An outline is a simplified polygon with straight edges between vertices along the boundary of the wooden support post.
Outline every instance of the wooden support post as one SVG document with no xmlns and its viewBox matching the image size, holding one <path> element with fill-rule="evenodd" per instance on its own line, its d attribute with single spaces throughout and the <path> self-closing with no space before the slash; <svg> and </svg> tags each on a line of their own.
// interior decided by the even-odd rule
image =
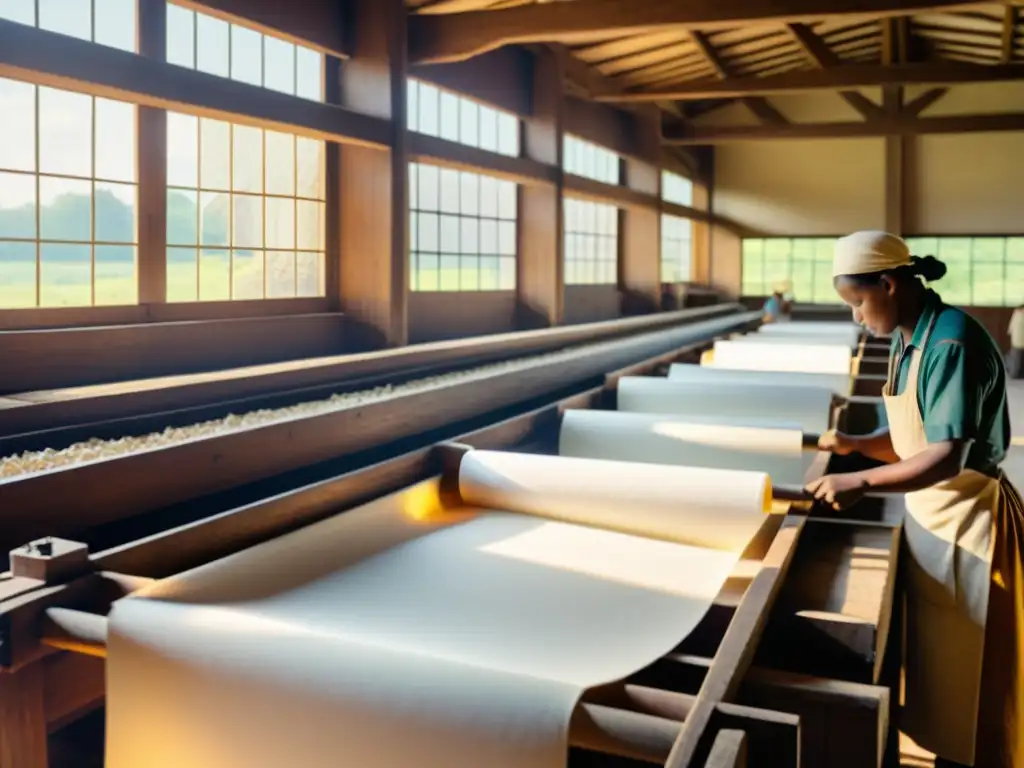
<svg viewBox="0 0 1024 768">
<path fill-rule="evenodd" d="M 387 346 L 400 346 L 408 342 L 407 315 L 409 276 L 408 218 L 407 61 L 406 7 L 400 0 L 357 0 L 349 5 L 346 28 L 353 31 L 355 38 L 349 42 L 352 58 L 340 64 L 338 102 L 345 108 L 391 121 L 390 151 L 348 144 L 338 148 L 336 211 L 339 217 L 340 252 L 335 285 L 331 287 L 341 309 L 363 324 Z"/>
<path fill-rule="evenodd" d="M 555 183 L 551 185 L 526 185 L 520 187 L 518 226 L 517 291 L 519 317 L 516 324 L 521 328 L 546 327 L 562 324 L 564 312 L 564 277 L 563 138 L 565 105 L 562 89 L 565 65 L 563 55 L 552 49 L 541 49 L 534 61 L 531 114 L 524 122 L 523 152 L 526 158 L 555 167 Z"/>
<path fill-rule="evenodd" d="M 140 304 L 166 303 L 166 214 L 167 124 L 166 111 L 155 107 L 137 106 L 136 167 L 138 185 L 138 209 L 141 214 L 138 221 L 138 300 Z M 162 0 L 139 0 L 138 5 L 137 28 L 138 53 L 147 58 L 162 62 L 166 61 L 166 3 Z"/>
<path fill-rule="evenodd" d="M 661 218 L 659 209 L 644 209 L 633 207 L 621 210 L 620 216 L 622 236 L 620 249 L 619 282 L 623 297 L 623 314 L 628 315 L 655 311 L 660 307 L 661 287 L 661 266 L 660 262 Z M 658 168 L 628 157 L 625 162 L 625 184 L 631 189 L 655 196 L 660 199 L 661 174 Z M 651 130 L 657 130 L 657 124 L 651 123 Z"/>
<path fill-rule="evenodd" d="M 14 673 L 0 672 L 0 768 L 48 768 L 47 735 L 47 724 L 44 691 L 43 662 L 37 662 Z"/>
</svg>

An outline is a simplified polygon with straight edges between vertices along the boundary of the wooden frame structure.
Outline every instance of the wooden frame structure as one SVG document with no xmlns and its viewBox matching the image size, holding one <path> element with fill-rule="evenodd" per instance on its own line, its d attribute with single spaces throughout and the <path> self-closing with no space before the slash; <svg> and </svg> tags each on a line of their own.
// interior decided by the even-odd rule
<svg viewBox="0 0 1024 768">
<path fill-rule="evenodd" d="M 891 691 L 895 682 L 886 668 L 899 636 L 890 629 L 900 529 L 891 525 L 807 519 L 807 507 L 786 505 L 743 555 L 757 565 L 756 576 L 742 570 L 725 589 L 708 617 L 685 644 L 623 686 L 605 686 L 588 694 L 573 717 L 571 742 L 575 748 L 640 759 L 678 768 L 773 765 L 778 766 L 821 765 L 880 766 L 891 739 L 888 722 Z M 103 701 L 103 661 L 106 633 L 104 614 L 111 602 L 151 581 L 234 552 L 440 473 L 442 493 L 464 450 L 534 445 L 557 426 L 563 409 L 600 406 L 621 376 L 650 373 L 680 359 L 696 359 L 707 341 L 662 353 L 606 376 L 604 385 L 458 438 L 458 443 L 422 448 L 376 465 L 91 555 L 84 545 L 61 539 L 44 539 L 12 552 L 12 578 L 0 583 L 0 712 L 12 714 L 0 720 L 0 755 L 22 768 L 43 768 L 46 764 L 46 735 Z M 785 648 L 792 657 L 794 632 L 818 634 L 815 671 L 793 675 L 793 658 L 771 671 L 773 649 Z M 855 550 L 861 560 L 868 550 L 887 560 L 887 567 L 858 570 Z M 814 592 L 863 580 L 860 599 L 851 602 L 846 586 L 836 587 L 843 595 Z M 842 739 L 829 729 L 829 723 L 842 724 Z"/>
</svg>

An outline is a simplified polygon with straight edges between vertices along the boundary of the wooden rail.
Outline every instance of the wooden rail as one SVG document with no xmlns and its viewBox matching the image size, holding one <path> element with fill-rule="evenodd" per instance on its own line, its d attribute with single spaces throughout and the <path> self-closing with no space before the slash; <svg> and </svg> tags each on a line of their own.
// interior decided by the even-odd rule
<svg viewBox="0 0 1024 768">
<path fill-rule="evenodd" d="M 0 552 L 41 536 L 60 535 L 111 523 L 321 462 L 449 426 L 575 386 L 581 388 L 610 370 L 693 343 L 707 342 L 717 333 L 757 321 L 756 315 L 738 314 L 689 325 L 674 327 L 591 345 L 554 357 L 540 357 L 504 372 L 473 378 L 458 377 L 449 382 L 441 381 L 403 395 L 375 400 L 362 405 L 203 438 L 0 483 L 0 509 L 4 510 L 4 524 L 0 532 Z"/>
</svg>

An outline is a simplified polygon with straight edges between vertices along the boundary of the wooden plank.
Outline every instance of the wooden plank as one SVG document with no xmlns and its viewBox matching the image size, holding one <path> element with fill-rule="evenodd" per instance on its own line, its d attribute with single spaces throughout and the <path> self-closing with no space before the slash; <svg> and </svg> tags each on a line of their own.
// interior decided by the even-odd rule
<svg viewBox="0 0 1024 768">
<path fill-rule="evenodd" d="M 620 218 L 618 273 L 618 283 L 623 295 L 621 303 L 625 314 L 642 314 L 660 309 L 662 277 L 661 272 L 661 223 L 660 206 L 644 208 L 634 206 L 626 208 Z M 658 168 L 634 159 L 625 159 L 625 188 L 650 197 L 660 202 L 661 173 Z M 652 138 L 656 144 L 660 142 L 659 124 L 651 123 Z"/>
<path fill-rule="evenodd" d="M 174 65 L 94 43 L 0 19 L 0 76 L 131 102 L 144 106 L 171 110 L 303 135 L 311 138 L 380 149 L 391 145 L 391 129 L 386 120 Z"/>
<path fill-rule="evenodd" d="M 35 664 L 14 674 L 0 672 L 0 768 L 48 768 L 47 731 L 44 689 L 44 671 L 41 664 Z"/>
<path fill-rule="evenodd" d="M 747 745 L 745 732 L 737 730 L 723 729 L 717 734 L 707 761 L 704 768 L 747 768 Z"/>
<path fill-rule="evenodd" d="M 682 101 L 737 98 L 745 96 L 792 93 L 805 91 L 880 87 L 886 85 L 928 85 L 945 86 L 977 82 L 1024 80 L 1024 67 L 1021 63 L 996 66 L 950 62 L 935 62 L 926 64 L 910 64 L 887 66 L 872 64 L 850 64 L 824 69 L 791 72 L 760 77 L 740 77 L 714 81 L 684 81 L 675 86 L 668 86 L 654 89 L 595 95 L 596 100 L 613 103 L 656 101 L 667 99 Z"/>
<path fill-rule="evenodd" d="M 577 8 L 558 3 L 517 6 L 502 9 L 439 15 L 417 15 L 410 26 L 410 50 L 412 60 L 419 63 L 441 62 L 465 59 L 508 44 L 555 41 L 569 42 L 581 35 L 609 32 L 622 33 L 641 32 L 668 25 L 683 29 L 718 30 L 744 24 L 801 22 L 805 23 L 843 16 L 862 18 L 908 15 L 938 9 L 953 9 L 972 5 L 959 0 L 904 1 L 890 0 L 836 0 L 818 4 L 797 0 L 749 0 L 724 2 L 713 0 L 682 3 L 666 3 L 659 0 L 589 0 L 586 14 L 579 13 Z"/>
<path fill-rule="evenodd" d="M 751 140 L 904 136 L 985 132 L 1008 132 L 1024 130 L 1024 112 L 912 118 L 901 116 L 886 116 L 863 122 L 809 123 L 772 126 L 723 126 L 691 127 L 665 132 L 664 141 L 669 144 L 686 145 L 714 144 Z"/>
<path fill-rule="evenodd" d="M 337 391 L 340 382 L 398 374 L 409 369 L 442 368 L 459 364 L 474 365 L 527 354 L 536 354 L 577 343 L 613 337 L 620 334 L 721 317 L 739 308 L 738 304 L 714 306 L 623 320 L 423 344 L 384 351 L 300 359 L 271 364 L 222 369 L 209 372 L 131 380 L 114 383 L 21 393 L 18 397 L 19 406 L 0 410 L 0 435 L 8 435 L 192 407 L 218 401 L 239 401 L 288 390 L 307 390 L 309 398 L 315 397 L 317 387 Z M 134 329 L 111 337 L 132 351 L 145 350 L 145 341 L 170 343 L 175 337 L 169 328 L 162 338 L 156 329 Z M 273 332 L 272 322 L 253 322 L 254 329 L 243 334 L 245 323 L 236 335 L 223 325 L 208 331 L 220 334 L 226 344 L 233 339 L 241 342 Z M 330 334 L 330 324 L 293 318 L 286 323 L 324 336 Z M 45 336 L 26 337 L 23 344 L 6 348 L 7 353 L 29 352 L 32 338 L 45 349 Z M 102 346 L 102 336 L 97 336 L 89 345 Z M 131 434 L 131 425 L 126 423 L 124 434 Z M 234 407 L 245 408 L 244 401 Z"/>
<path fill-rule="evenodd" d="M 565 173 L 564 180 L 564 186 L 566 194 L 579 198 L 612 205 L 622 208 L 656 211 L 660 210 L 660 201 L 657 196 L 631 189 L 625 186 L 608 184 L 585 177 Z"/>
<path fill-rule="evenodd" d="M 703 339 L 724 327 L 734 327 L 751 318 L 746 314 L 709 322 L 609 342 L 598 349 L 583 348 L 563 357 L 545 358 L 506 373 L 439 383 L 403 396 L 387 398 L 337 411 L 275 423 L 247 430 L 207 437 L 155 450 L 30 476 L 0 484 L 0 508 L 5 509 L 5 526 L 0 535 L 0 550 L 9 549 L 36 538 L 113 522 L 323 461 L 438 429 L 577 384 L 623 366 Z"/>
<path fill-rule="evenodd" d="M 664 768 L 687 768 L 695 765 L 713 713 L 718 704 L 733 698 L 753 658 L 775 599 L 780 591 L 806 519 L 801 517 L 788 516 L 762 563 L 762 567 L 744 596 L 715 655 L 713 664 L 700 689 L 697 702 L 689 715 L 666 763 Z"/>
<path fill-rule="evenodd" d="M 528 157 L 513 157 L 416 132 L 409 132 L 409 160 L 479 173 L 509 180 L 525 186 L 549 186 L 556 184 L 557 168 L 553 163 L 539 162 Z"/>
<path fill-rule="evenodd" d="M 408 194 L 409 132 L 407 128 L 407 10 L 403 0 L 357 0 L 351 4 L 350 12 L 357 30 L 350 59 L 340 66 L 341 91 L 340 99 L 343 106 L 387 122 L 390 153 L 378 153 L 365 146 L 344 145 L 340 148 L 339 199 L 335 202 L 341 238 L 338 283 L 334 290 L 340 301 L 340 309 L 377 332 L 386 346 L 401 346 L 408 342 L 409 237 Z"/>
<path fill-rule="evenodd" d="M 548 166 L 553 170 L 551 186 L 524 186 L 519 191 L 519 213 L 516 292 L 520 316 L 517 320 L 526 327 L 556 326 L 564 322 L 564 207 L 562 201 L 564 190 L 563 162 L 565 107 L 562 87 L 566 57 L 550 49 L 539 51 L 535 59 L 532 85 L 533 113 L 524 120 L 522 154 L 530 160 Z"/>
</svg>

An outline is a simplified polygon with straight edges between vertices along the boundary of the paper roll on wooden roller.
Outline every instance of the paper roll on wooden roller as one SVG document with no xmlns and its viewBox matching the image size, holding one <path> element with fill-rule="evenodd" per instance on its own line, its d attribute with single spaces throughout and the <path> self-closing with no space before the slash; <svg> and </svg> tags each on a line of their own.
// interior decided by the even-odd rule
<svg viewBox="0 0 1024 768">
<path fill-rule="evenodd" d="M 756 334 L 750 335 L 783 338 L 794 338 L 810 342 L 815 340 L 848 344 L 852 347 L 858 343 L 862 333 L 862 328 L 854 323 L 806 322 L 792 322 L 788 323 L 770 323 L 761 326 Z"/>
<path fill-rule="evenodd" d="M 711 365 L 699 365 L 675 363 L 670 366 L 667 377 L 671 381 L 697 383 L 710 387 L 731 383 L 755 386 L 767 385 L 828 387 L 839 397 L 847 397 L 851 394 L 852 379 L 849 375 L 835 374 L 799 373 L 772 371 L 752 371 L 718 368 Z"/>
<path fill-rule="evenodd" d="M 789 343 L 760 343 L 743 340 L 727 340 L 715 342 L 713 365 L 720 368 L 803 373 L 824 373 L 850 375 L 852 362 L 852 349 L 844 345 Z"/>
<path fill-rule="evenodd" d="M 800 431 L 819 435 L 829 429 L 834 392 L 829 388 L 806 386 L 751 385 L 735 383 L 723 383 L 710 387 L 703 383 L 671 381 L 667 379 L 648 377 L 623 377 L 617 383 L 617 411 L 670 414 L 686 416 L 693 415 L 770 419 L 799 425 Z"/>
<path fill-rule="evenodd" d="M 816 453 L 806 450 L 804 436 L 799 429 L 792 429 L 721 424 L 708 419 L 702 423 L 688 418 L 655 414 L 589 410 L 569 410 L 563 415 L 559 438 L 559 453 L 564 456 L 723 469 L 766 472 L 774 484 L 799 488 Z"/>
<path fill-rule="evenodd" d="M 362 768 L 414 765 L 429 768 L 563 768 L 582 691 L 628 677 L 678 646 L 704 616 L 750 540 L 766 522 L 767 475 L 470 450 L 456 470 L 464 505 L 446 508 L 436 479 L 188 572 L 157 582 L 114 604 L 107 627 L 107 768 L 245 768 L 286 765 L 333 768 L 339 761 Z M 637 746 L 641 755 L 663 753 L 664 741 Z"/>
</svg>

